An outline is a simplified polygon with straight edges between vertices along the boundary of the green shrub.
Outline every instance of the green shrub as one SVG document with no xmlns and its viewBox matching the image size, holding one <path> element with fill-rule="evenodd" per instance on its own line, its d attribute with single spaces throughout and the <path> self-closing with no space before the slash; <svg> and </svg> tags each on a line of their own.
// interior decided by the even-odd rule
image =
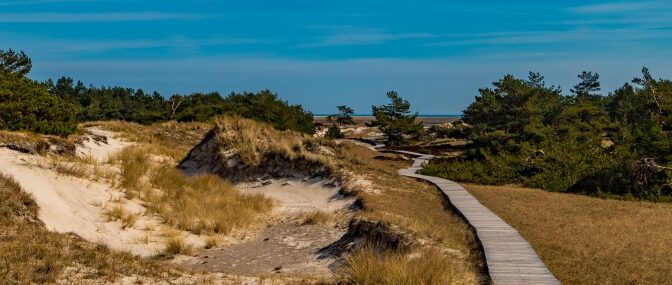
<svg viewBox="0 0 672 285">
<path fill-rule="evenodd" d="M 327 130 L 327 131 L 325 134 L 325 138 L 330 139 L 336 139 L 343 138 L 344 136 L 337 125 L 331 125 Z"/>
<path fill-rule="evenodd" d="M 64 102 L 56 96 L 50 93 L 45 86 L 27 78 L 15 76 L 10 74 L 0 73 L 0 128 L 11 130 L 24 130 L 40 133 L 64 136 L 74 133 L 77 127 L 76 112 L 74 106 Z"/>
</svg>

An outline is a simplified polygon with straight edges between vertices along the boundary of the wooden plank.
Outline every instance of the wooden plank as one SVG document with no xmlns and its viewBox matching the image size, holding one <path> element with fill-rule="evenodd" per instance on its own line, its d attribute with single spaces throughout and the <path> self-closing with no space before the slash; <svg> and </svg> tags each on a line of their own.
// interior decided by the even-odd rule
<svg viewBox="0 0 672 285">
<path fill-rule="evenodd" d="M 561 284 L 547 268 L 527 241 L 512 227 L 483 205 L 459 184 L 452 181 L 435 177 L 416 174 L 423 164 L 430 160 L 434 156 L 405 151 L 393 151 L 395 152 L 414 156 L 414 162 L 412 167 L 399 170 L 399 174 L 404 176 L 427 180 L 437 186 L 451 203 L 476 230 L 477 235 L 483 247 L 490 277 L 494 284 L 502 285 L 515 284 Z"/>
</svg>

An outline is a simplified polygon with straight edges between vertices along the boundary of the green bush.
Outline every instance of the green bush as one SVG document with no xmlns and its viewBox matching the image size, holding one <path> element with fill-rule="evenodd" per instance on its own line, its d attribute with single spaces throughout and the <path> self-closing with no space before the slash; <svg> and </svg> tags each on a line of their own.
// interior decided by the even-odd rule
<svg viewBox="0 0 672 285">
<path fill-rule="evenodd" d="M 337 125 L 331 125 L 327 130 L 327 131 L 325 134 L 325 138 L 330 139 L 336 139 L 343 138 L 344 136 Z"/>
<path fill-rule="evenodd" d="M 0 73 L 0 128 L 2 129 L 31 131 L 40 133 L 64 136 L 74 133 L 77 126 L 77 117 L 76 108 L 72 105 L 64 102 L 56 96 L 49 93 L 46 87 L 32 80 L 26 78 L 5 73 Z"/>
</svg>

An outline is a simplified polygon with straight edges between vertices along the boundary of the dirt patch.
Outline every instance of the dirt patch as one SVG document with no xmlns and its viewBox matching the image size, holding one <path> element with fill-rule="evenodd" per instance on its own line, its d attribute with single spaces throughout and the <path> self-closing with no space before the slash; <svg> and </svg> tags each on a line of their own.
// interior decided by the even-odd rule
<svg viewBox="0 0 672 285">
<path fill-rule="evenodd" d="M 320 250 L 326 247 L 345 234 L 345 229 L 328 225 L 305 225 L 292 221 L 283 223 L 266 228 L 254 239 L 241 243 L 225 247 L 205 250 L 193 258 L 183 261 L 193 269 L 208 272 L 222 272 L 231 274 L 253 276 L 262 276 L 287 273 L 293 275 L 329 276 L 339 262 L 337 258 L 320 255 Z"/>
</svg>

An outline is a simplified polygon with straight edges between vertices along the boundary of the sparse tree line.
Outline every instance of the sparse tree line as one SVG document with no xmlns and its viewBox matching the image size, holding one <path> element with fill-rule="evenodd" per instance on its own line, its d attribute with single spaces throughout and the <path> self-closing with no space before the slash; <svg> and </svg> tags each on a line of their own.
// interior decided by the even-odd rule
<svg viewBox="0 0 672 285">
<path fill-rule="evenodd" d="M 599 74 L 585 71 L 579 75 L 580 82 L 571 89 L 571 95 L 563 96 L 560 87 L 546 86 L 541 75 L 532 72 L 527 79 L 519 79 L 508 75 L 493 84 L 493 88 L 482 88 L 475 101 L 464 110 L 463 121 L 472 127 L 464 129 L 469 142 L 465 154 L 460 158 L 434 162 L 422 170 L 426 174 L 440 176 L 455 180 L 489 184 L 503 184 L 514 183 L 553 191 L 585 193 L 602 196 L 630 197 L 653 200 L 672 200 L 672 133 L 672 81 L 661 79 L 657 80 L 643 67 L 642 76 L 604 96 L 600 94 Z"/>
<path fill-rule="evenodd" d="M 25 130 L 48 134 L 69 135 L 76 131 L 76 127 L 79 122 L 102 120 L 122 120 L 146 124 L 170 120 L 176 120 L 181 122 L 198 121 L 208 121 L 217 115 L 230 114 L 267 122 L 280 130 L 289 129 L 312 134 L 314 130 L 313 115 L 298 105 L 292 105 L 280 99 L 278 95 L 268 90 L 252 93 L 232 93 L 227 96 L 222 96 L 216 92 L 185 95 L 176 95 L 166 98 L 155 92 L 146 94 L 143 90 L 120 87 L 100 87 L 88 86 L 71 78 L 63 77 L 54 81 L 50 79 L 44 82 L 37 82 L 26 77 L 32 67 L 31 59 L 23 52 L 17 52 L 10 50 L 0 50 L 0 129 Z"/>
</svg>

